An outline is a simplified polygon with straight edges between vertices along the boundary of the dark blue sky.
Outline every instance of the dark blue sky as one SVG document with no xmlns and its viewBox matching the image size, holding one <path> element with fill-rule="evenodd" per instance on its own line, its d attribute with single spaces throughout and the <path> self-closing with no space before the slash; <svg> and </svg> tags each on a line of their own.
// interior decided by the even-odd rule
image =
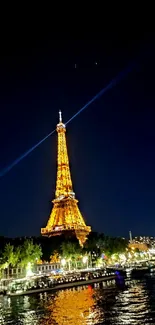
<svg viewBox="0 0 155 325">
<path fill-rule="evenodd" d="M 105 232 L 106 234 L 128 236 L 128 231 L 132 230 L 134 235 L 155 235 L 155 93 L 154 88 L 155 58 L 154 36 L 137 32 L 126 36 L 114 34 L 103 35 L 103 40 L 82 41 L 54 40 L 47 36 L 40 38 L 23 38 L 22 43 L 18 40 L 4 42 L 0 60 L 0 150 L 1 154 L 0 163 L 1 170 L 54 129 L 58 120 L 58 110 L 62 110 L 64 123 L 125 67 L 132 62 L 136 62 L 136 68 L 129 75 L 73 120 L 67 127 L 67 142 L 74 190 L 79 201 L 79 205 L 87 224 L 92 226 L 96 230 Z M 6 175 L 0 179 L 0 210 L 1 226 L 0 235 L 10 236 L 33 235 L 39 235 L 41 226 L 45 226 L 52 206 L 50 202 L 54 197 L 56 174 L 56 163 L 57 139 L 55 133 L 32 153 Z M 73 68 L 76 62 L 77 68 Z"/>
</svg>

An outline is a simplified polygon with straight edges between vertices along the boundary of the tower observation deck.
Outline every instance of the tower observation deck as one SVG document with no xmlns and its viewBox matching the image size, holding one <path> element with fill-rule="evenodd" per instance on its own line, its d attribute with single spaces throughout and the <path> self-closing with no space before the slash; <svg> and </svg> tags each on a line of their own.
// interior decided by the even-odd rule
<svg viewBox="0 0 155 325">
<path fill-rule="evenodd" d="M 66 136 L 66 128 L 62 121 L 62 115 L 59 111 L 59 122 L 56 129 L 58 134 L 58 143 L 57 166 L 57 176 L 56 185 L 55 198 L 53 201 L 53 207 L 49 219 L 45 228 L 41 228 L 41 234 L 48 237 L 60 235 L 72 236 L 76 236 L 82 247 L 87 238 L 87 236 L 91 231 L 91 227 L 86 225 L 82 215 L 78 207 L 78 200 L 76 200 L 75 195 L 72 184 L 70 169 L 69 164 L 69 160 L 67 151 Z"/>
</svg>

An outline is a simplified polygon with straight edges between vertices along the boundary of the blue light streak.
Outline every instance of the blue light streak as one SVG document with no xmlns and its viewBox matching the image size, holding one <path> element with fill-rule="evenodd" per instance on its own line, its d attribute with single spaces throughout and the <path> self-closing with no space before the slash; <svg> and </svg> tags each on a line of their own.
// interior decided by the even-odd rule
<svg viewBox="0 0 155 325">
<path fill-rule="evenodd" d="M 89 101 L 76 113 L 65 123 L 66 125 L 69 123 L 77 116 L 95 101 L 98 99 L 105 93 L 110 89 L 112 88 L 123 79 L 127 75 L 132 71 L 135 65 L 136 64 L 133 64 L 131 65 L 119 73 L 110 83 L 99 92 Z M 15 160 L 9 165 L 0 172 L 0 177 L 2 177 L 5 175 L 15 166 L 21 161 L 25 158 L 34 150 L 40 145 L 56 131 L 56 129 L 55 129 L 51 132 L 40 141 L 27 151 L 22 155 Z"/>
</svg>

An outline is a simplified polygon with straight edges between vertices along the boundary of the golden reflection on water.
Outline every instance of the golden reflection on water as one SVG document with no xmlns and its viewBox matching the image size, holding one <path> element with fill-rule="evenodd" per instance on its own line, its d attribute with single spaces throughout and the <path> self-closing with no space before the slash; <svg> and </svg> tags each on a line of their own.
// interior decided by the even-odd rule
<svg viewBox="0 0 155 325">
<path fill-rule="evenodd" d="M 97 310 L 98 310 L 96 304 L 94 297 L 94 289 L 90 286 L 87 288 L 81 288 L 69 290 L 61 291 L 57 292 L 56 296 L 50 301 L 48 301 L 47 308 L 49 312 L 43 320 L 42 324 L 47 325 L 53 324 L 62 325 L 82 325 L 93 324 L 97 323 L 98 317 L 99 316 Z"/>
<path fill-rule="evenodd" d="M 99 324 L 120 325 L 130 325 L 155 324 L 155 277 L 154 279 L 131 280 L 128 282 L 123 290 L 116 287 L 109 286 L 95 285 L 95 288 L 91 287 L 92 286 L 75 288 L 49 293 L 42 293 L 37 295 L 21 296 L 11 298 L 0 296 L 0 324 L 23 325 L 95 325 Z"/>
</svg>

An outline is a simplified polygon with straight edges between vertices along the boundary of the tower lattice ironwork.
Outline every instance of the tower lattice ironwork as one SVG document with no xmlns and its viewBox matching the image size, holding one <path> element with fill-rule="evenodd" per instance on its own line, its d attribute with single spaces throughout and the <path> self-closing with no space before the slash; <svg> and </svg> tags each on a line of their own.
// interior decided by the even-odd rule
<svg viewBox="0 0 155 325">
<path fill-rule="evenodd" d="M 78 207 L 78 200 L 75 199 L 75 194 L 73 191 L 69 162 L 67 150 L 66 139 L 66 128 L 62 121 L 62 116 L 60 111 L 59 113 L 59 122 L 56 129 L 58 134 L 58 144 L 57 167 L 57 178 L 56 185 L 55 198 L 53 201 L 53 207 L 46 227 L 41 229 L 41 234 L 44 236 L 54 236 L 63 234 L 66 235 L 75 235 L 79 241 L 80 245 L 83 245 L 86 240 L 87 236 L 91 231 L 91 227 L 86 225 L 81 213 Z"/>
</svg>

